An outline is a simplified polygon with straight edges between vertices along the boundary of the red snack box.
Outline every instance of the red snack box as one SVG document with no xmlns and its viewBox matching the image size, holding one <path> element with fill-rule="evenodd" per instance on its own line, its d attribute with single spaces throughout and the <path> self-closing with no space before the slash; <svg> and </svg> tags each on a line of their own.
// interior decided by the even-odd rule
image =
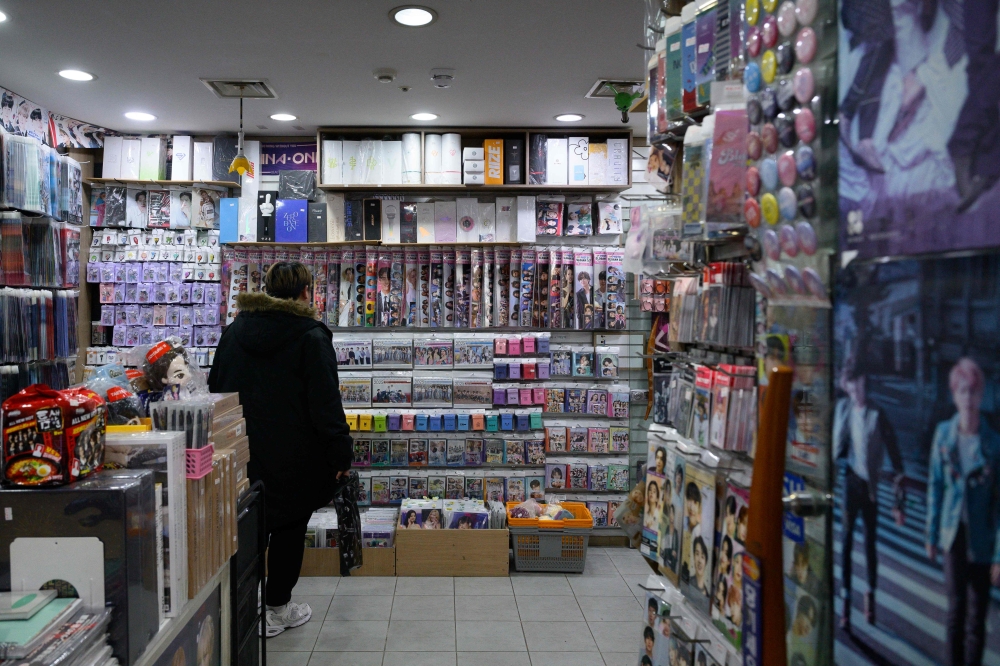
<svg viewBox="0 0 1000 666">
<path fill-rule="evenodd" d="M 47 486 L 64 485 L 100 470 L 103 464 L 106 426 L 105 402 L 96 392 L 84 387 L 54 391 L 44 384 L 35 384 L 8 398 L 2 405 L 3 418 L 2 445 L 0 452 L 0 466 L 5 484 L 17 486 Z"/>
</svg>

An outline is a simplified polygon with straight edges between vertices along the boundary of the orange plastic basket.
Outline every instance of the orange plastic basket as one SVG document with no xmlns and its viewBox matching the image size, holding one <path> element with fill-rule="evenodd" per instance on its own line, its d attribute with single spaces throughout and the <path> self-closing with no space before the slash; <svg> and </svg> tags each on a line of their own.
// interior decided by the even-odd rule
<svg viewBox="0 0 1000 666">
<path fill-rule="evenodd" d="M 593 527 L 593 518 L 585 504 L 580 502 L 562 502 L 560 506 L 574 514 L 574 519 L 556 520 L 541 520 L 537 518 L 512 518 L 509 511 L 518 505 L 518 502 L 506 502 L 507 509 L 508 525 L 513 528 L 526 527 L 545 529 L 589 529 Z"/>
</svg>

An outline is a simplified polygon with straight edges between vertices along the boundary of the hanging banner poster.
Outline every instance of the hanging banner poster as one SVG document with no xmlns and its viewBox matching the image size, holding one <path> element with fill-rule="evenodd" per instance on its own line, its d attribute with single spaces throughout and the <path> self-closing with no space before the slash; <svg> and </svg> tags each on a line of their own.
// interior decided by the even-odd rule
<svg viewBox="0 0 1000 666">
<path fill-rule="evenodd" d="M 841 0 L 839 58 L 839 159 L 840 247 L 845 259 L 908 255 L 985 247 L 997 243 L 996 211 L 1000 201 L 1000 112 L 1000 83 L 996 71 L 1000 57 L 996 52 L 998 1 L 982 0 L 952 4 L 948 2 L 891 2 L 887 0 Z"/>
<path fill-rule="evenodd" d="M 315 141 L 289 143 L 273 142 L 260 142 L 260 162 L 263 175 L 278 175 L 280 171 L 297 170 L 317 171 L 317 149 Z"/>
<path fill-rule="evenodd" d="M 1000 351 L 996 342 L 1000 314 L 1000 255 L 850 265 L 838 279 L 835 314 L 834 399 L 831 447 L 835 466 L 833 545 L 827 550 L 834 559 L 835 664 L 1000 664 L 1000 446 Z M 812 583 L 808 571 L 823 563 L 818 552 L 791 552 L 788 574 L 807 592 Z"/>
</svg>

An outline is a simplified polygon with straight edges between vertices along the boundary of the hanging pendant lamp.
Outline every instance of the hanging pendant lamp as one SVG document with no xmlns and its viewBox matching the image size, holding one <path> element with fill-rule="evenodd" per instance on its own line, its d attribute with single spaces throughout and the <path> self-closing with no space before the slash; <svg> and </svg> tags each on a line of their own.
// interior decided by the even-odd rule
<svg viewBox="0 0 1000 666">
<path fill-rule="evenodd" d="M 229 173 L 236 171 L 241 177 L 251 170 L 251 164 L 244 152 L 243 110 L 242 86 L 241 85 L 240 108 L 240 127 L 238 137 L 238 151 L 229 168 Z"/>
</svg>

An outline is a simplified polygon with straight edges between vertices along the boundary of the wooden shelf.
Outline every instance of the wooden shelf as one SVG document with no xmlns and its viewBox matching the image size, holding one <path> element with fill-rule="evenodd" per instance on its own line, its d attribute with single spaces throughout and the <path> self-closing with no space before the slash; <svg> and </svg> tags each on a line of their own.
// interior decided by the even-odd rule
<svg viewBox="0 0 1000 666">
<path fill-rule="evenodd" d="M 387 193 L 402 192 L 418 192 L 441 193 L 460 192 L 464 193 L 481 192 L 493 194 L 502 193 L 524 193 L 528 194 L 545 193 L 619 193 L 631 188 L 629 184 L 615 185 L 532 185 L 524 184 L 490 185 L 438 184 L 432 184 L 340 185 L 323 184 L 316 187 L 326 191 Z"/>
<path fill-rule="evenodd" d="M 518 126 L 514 127 L 452 126 L 421 126 L 342 126 L 338 127 L 322 126 L 317 129 L 316 146 L 318 158 L 317 187 L 329 191 L 367 191 L 378 192 L 395 190 L 399 192 L 468 192 L 478 190 L 491 193 L 588 192 L 600 193 L 604 192 L 619 193 L 632 187 L 631 156 L 633 133 L 629 126 L 619 127 L 563 126 L 557 127 Z M 324 140 L 398 139 L 405 133 L 420 134 L 420 172 L 424 172 L 424 145 L 427 134 L 461 134 L 461 147 L 482 147 L 484 139 L 521 140 L 524 147 L 522 177 L 527 178 L 531 135 L 542 134 L 555 138 L 584 137 L 603 142 L 610 138 L 627 139 L 626 168 L 627 182 L 619 185 L 534 185 L 522 184 L 500 185 L 428 184 L 393 185 L 342 185 L 322 184 L 322 144 Z"/>
<path fill-rule="evenodd" d="M 229 181 L 182 181 L 154 180 L 150 179 L 142 180 L 134 180 L 115 178 L 88 178 L 83 181 L 90 185 L 102 185 L 115 184 L 127 186 L 155 186 L 165 188 L 172 186 L 181 187 L 193 187 L 200 186 L 229 188 L 233 188 L 237 189 L 241 188 L 241 184 Z"/>
</svg>

